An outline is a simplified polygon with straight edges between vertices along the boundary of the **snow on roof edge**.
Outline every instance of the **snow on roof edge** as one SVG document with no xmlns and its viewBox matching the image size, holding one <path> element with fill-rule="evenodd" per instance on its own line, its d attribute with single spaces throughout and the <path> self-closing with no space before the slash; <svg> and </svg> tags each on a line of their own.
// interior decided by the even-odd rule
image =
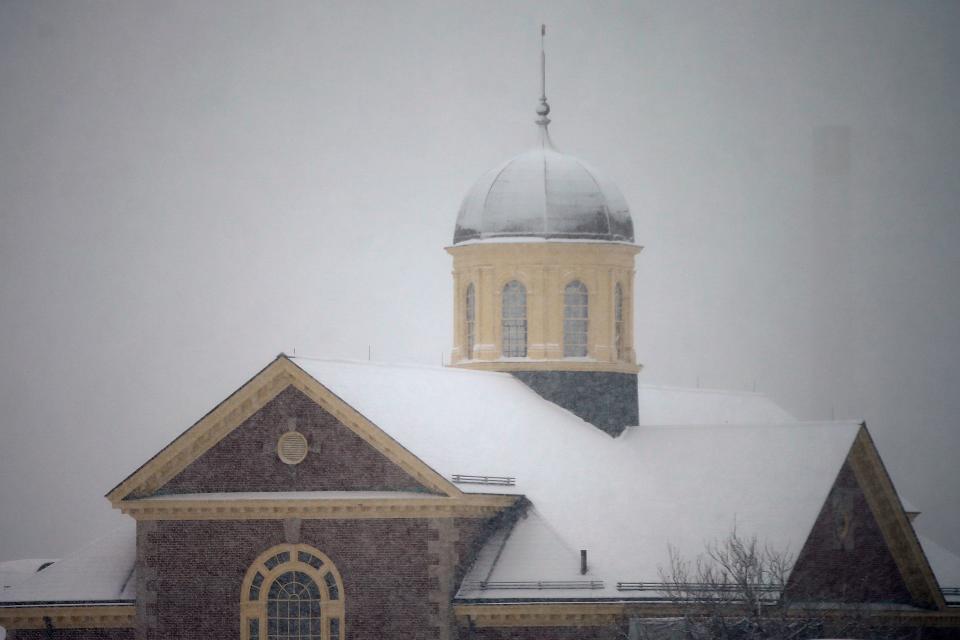
<svg viewBox="0 0 960 640">
<path fill-rule="evenodd" d="M 786 429 L 812 427 L 820 427 L 832 425 L 839 427 L 863 426 L 863 421 L 855 419 L 847 420 L 808 420 L 802 421 L 758 423 L 684 423 L 629 425 L 625 428 L 629 430 L 642 429 L 702 429 L 706 428 L 729 429 Z"/>
<path fill-rule="evenodd" d="M 136 530 L 132 523 L 127 523 L 88 543 L 81 548 L 8 590 L 0 591 L 0 607 L 37 604 L 66 606 L 83 604 L 127 602 L 123 593 L 131 593 L 133 585 L 129 584 L 135 568 L 136 556 Z"/>
</svg>

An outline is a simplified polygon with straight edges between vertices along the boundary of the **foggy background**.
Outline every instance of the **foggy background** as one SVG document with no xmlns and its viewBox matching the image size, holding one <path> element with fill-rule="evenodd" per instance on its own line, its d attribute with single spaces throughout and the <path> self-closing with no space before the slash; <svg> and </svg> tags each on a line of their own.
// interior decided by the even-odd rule
<svg viewBox="0 0 960 640">
<path fill-rule="evenodd" d="M 960 287 L 960 4 L 953 2 L 687 2 L 263 3 L 224 2 L 0 2 L 0 559 L 64 556 L 123 520 L 101 496 L 281 352 L 328 357 L 383 360 L 439 364 L 451 346 L 451 259 L 446 253 L 461 199 L 481 173 L 535 143 L 540 23 L 546 21 L 551 134 L 558 148 L 596 165 L 617 182 L 631 207 L 637 236 L 636 343 L 644 383 L 763 391 L 801 419 L 865 418 L 900 493 L 922 511 L 917 528 L 947 547 L 959 550 Z"/>
</svg>

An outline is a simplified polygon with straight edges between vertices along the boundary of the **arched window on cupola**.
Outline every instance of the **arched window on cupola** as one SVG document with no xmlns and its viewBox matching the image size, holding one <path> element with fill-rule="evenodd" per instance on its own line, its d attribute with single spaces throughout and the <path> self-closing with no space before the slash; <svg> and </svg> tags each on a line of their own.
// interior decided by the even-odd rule
<svg viewBox="0 0 960 640">
<path fill-rule="evenodd" d="M 470 283 L 466 289 L 465 300 L 465 317 L 464 356 L 465 359 L 472 359 L 474 354 L 476 322 L 475 289 L 473 283 Z"/>
<path fill-rule="evenodd" d="M 501 330 L 502 349 L 502 357 L 527 357 L 527 325 L 526 288 L 519 282 L 514 280 L 507 283 L 502 290 Z"/>
<path fill-rule="evenodd" d="M 241 587 L 241 640 L 344 640 L 344 609 L 342 580 L 336 568 L 328 557 L 305 544 L 284 544 L 272 548 L 257 558 L 248 570 Z"/>
<path fill-rule="evenodd" d="M 587 357 L 588 317 L 588 289 L 581 281 L 574 281 L 565 286 L 564 297 L 564 357 Z"/>
<path fill-rule="evenodd" d="M 615 288 L 614 303 L 614 339 L 616 358 L 618 361 L 623 360 L 625 355 L 624 350 L 624 317 L 623 290 L 621 284 L 617 283 Z"/>
</svg>

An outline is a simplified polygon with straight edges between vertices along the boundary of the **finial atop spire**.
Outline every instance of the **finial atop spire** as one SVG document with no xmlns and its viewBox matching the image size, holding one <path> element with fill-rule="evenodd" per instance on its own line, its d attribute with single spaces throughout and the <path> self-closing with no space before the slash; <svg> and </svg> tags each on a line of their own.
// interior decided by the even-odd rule
<svg viewBox="0 0 960 640">
<path fill-rule="evenodd" d="M 546 29 L 545 24 L 541 24 L 541 92 L 540 103 L 537 107 L 536 112 L 540 116 L 536 123 L 545 129 L 551 120 L 547 117 L 550 111 L 550 107 L 545 94 L 545 59 L 544 42 Z"/>
</svg>

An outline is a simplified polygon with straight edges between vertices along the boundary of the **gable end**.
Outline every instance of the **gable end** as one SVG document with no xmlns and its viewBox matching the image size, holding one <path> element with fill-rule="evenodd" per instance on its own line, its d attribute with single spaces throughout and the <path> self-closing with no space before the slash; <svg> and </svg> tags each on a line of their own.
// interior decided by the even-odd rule
<svg viewBox="0 0 960 640">
<path fill-rule="evenodd" d="M 129 497 L 152 495 L 248 420 L 288 387 L 295 388 L 338 422 L 428 490 L 445 496 L 460 497 L 464 495 L 458 488 L 423 462 L 382 430 L 287 358 L 282 354 L 228 398 L 177 438 L 106 495 L 115 508 L 120 508 L 122 501 Z"/>
<path fill-rule="evenodd" d="M 787 586 L 787 594 L 793 601 L 828 600 L 842 602 L 907 604 L 930 608 L 943 608 L 942 596 L 928 564 L 865 427 L 861 427 L 798 558 Z"/>
<path fill-rule="evenodd" d="M 153 495 L 201 493 L 324 491 L 397 491 L 437 493 L 412 477 L 295 387 L 290 385 L 156 491 Z M 301 434 L 306 446 L 302 461 L 290 465 L 280 457 L 279 442 L 288 433 Z M 134 493 L 133 498 L 148 497 Z"/>
</svg>

